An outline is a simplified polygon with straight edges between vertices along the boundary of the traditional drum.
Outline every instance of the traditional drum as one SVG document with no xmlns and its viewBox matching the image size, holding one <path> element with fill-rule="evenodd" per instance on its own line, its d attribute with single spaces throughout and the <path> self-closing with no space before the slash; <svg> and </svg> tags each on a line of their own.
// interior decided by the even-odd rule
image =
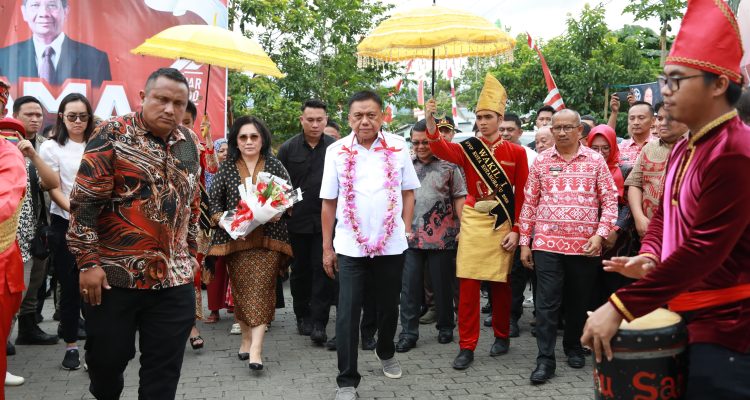
<svg viewBox="0 0 750 400">
<path fill-rule="evenodd" d="M 612 341 L 613 358 L 610 362 L 603 355 L 601 363 L 594 362 L 595 399 L 617 399 L 680 399 L 685 392 L 687 373 L 687 349 L 688 338 L 685 324 L 680 315 L 665 309 L 658 309 L 629 323 L 624 320 Z"/>
</svg>

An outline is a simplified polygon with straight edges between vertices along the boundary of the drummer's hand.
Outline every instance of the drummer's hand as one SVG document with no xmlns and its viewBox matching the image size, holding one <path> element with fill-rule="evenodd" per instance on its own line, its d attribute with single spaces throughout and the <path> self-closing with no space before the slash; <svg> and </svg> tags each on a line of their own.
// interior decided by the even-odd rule
<svg viewBox="0 0 750 400">
<path fill-rule="evenodd" d="M 616 334 L 623 317 L 619 314 L 611 303 L 607 302 L 594 312 L 588 312 L 588 318 L 584 327 L 581 339 L 581 344 L 593 350 L 597 362 L 601 362 L 602 358 L 602 353 L 606 354 L 607 360 L 611 361 L 613 356 L 611 345 L 611 339 Z"/>
<path fill-rule="evenodd" d="M 583 246 L 584 254 L 585 255 L 590 257 L 594 257 L 599 255 L 602 247 L 602 243 L 603 239 L 601 236 L 595 234 L 595 235 L 590 238 L 587 243 Z"/>
<path fill-rule="evenodd" d="M 427 128 L 427 132 L 433 133 L 437 131 L 436 124 L 434 120 L 434 116 L 437 110 L 437 105 L 435 99 L 431 98 L 426 102 L 425 107 L 425 119 Z"/>
<path fill-rule="evenodd" d="M 524 245 L 520 245 L 520 258 L 522 263 L 524 267 L 530 269 L 534 270 L 534 264 L 533 259 L 532 252 L 529 246 Z"/>
<path fill-rule="evenodd" d="M 503 241 L 502 244 L 503 249 L 504 249 L 509 252 L 513 252 L 517 246 L 519 241 L 519 234 L 511 231 L 505 236 Z"/>
<path fill-rule="evenodd" d="M 642 256 L 637 256 L 633 257 L 614 257 L 610 260 L 604 260 L 603 263 L 605 271 L 618 273 L 629 278 L 638 279 L 643 277 L 652 269 L 656 266 L 652 259 Z"/>
</svg>

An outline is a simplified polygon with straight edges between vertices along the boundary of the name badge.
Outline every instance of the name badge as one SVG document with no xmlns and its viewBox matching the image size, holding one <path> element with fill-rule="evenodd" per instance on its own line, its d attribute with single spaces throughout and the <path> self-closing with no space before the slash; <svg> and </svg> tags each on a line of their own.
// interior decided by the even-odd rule
<svg viewBox="0 0 750 400">
<path fill-rule="evenodd" d="M 549 168 L 550 173 L 555 177 L 559 175 L 559 173 L 563 171 L 563 168 L 559 166 L 554 166 Z"/>
</svg>

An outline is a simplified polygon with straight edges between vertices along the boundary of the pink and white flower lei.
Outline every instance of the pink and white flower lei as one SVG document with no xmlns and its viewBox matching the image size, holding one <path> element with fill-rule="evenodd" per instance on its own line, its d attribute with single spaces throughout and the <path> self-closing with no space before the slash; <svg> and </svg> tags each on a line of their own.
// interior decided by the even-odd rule
<svg viewBox="0 0 750 400">
<path fill-rule="evenodd" d="M 382 254 L 385 250 L 386 244 L 396 227 L 396 223 L 398 204 L 398 189 L 400 185 L 397 172 L 394 165 L 394 152 L 402 150 L 387 146 L 385 138 L 381 136 L 381 147 L 376 147 L 375 151 L 384 151 L 386 176 L 384 187 L 387 192 L 387 207 L 383 224 L 384 230 L 375 243 L 370 244 L 370 238 L 363 235 L 360 228 L 361 223 L 358 218 L 354 186 L 356 166 L 356 152 L 353 148 L 355 134 L 353 135 L 351 148 L 342 147 L 342 152 L 347 154 L 342 185 L 343 189 L 344 207 L 343 211 L 344 221 L 352 230 L 357 244 L 367 256 L 372 257 Z"/>
</svg>

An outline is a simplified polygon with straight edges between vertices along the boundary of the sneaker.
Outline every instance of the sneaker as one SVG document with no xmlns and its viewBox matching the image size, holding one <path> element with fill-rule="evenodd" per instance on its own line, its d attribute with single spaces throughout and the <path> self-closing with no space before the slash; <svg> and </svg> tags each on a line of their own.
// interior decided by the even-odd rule
<svg viewBox="0 0 750 400">
<path fill-rule="evenodd" d="M 355 387 L 341 387 L 343 388 L 338 388 L 337 387 L 335 400 L 353 400 L 357 398 L 358 397 L 357 392 Z"/>
<path fill-rule="evenodd" d="M 241 334 L 241 330 L 240 325 L 239 323 L 234 323 L 231 328 L 230 333 L 232 335 L 239 335 Z"/>
<path fill-rule="evenodd" d="M 14 375 L 9 372 L 6 371 L 5 384 L 5 386 L 19 386 L 24 384 L 25 380 L 23 377 L 18 376 Z"/>
<path fill-rule="evenodd" d="M 81 367 L 80 358 L 78 349 L 70 349 L 66 350 L 64 358 L 62 362 L 62 368 L 68 370 L 76 370 Z"/>
<path fill-rule="evenodd" d="M 383 368 L 382 369 L 385 376 L 392 379 L 397 379 L 401 378 L 402 374 L 402 370 L 399 363 L 395 358 L 395 356 L 387 360 L 381 360 L 378 356 L 376 350 L 375 352 L 376 357 L 381 363 Z"/>
<path fill-rule="evenodd" d="M 437 314 L 434 308 L 430 308 L 419 320 L 420 325 L 421 324 L 431 324 L 435 323 L 437 318 Z"/>
</svg>

